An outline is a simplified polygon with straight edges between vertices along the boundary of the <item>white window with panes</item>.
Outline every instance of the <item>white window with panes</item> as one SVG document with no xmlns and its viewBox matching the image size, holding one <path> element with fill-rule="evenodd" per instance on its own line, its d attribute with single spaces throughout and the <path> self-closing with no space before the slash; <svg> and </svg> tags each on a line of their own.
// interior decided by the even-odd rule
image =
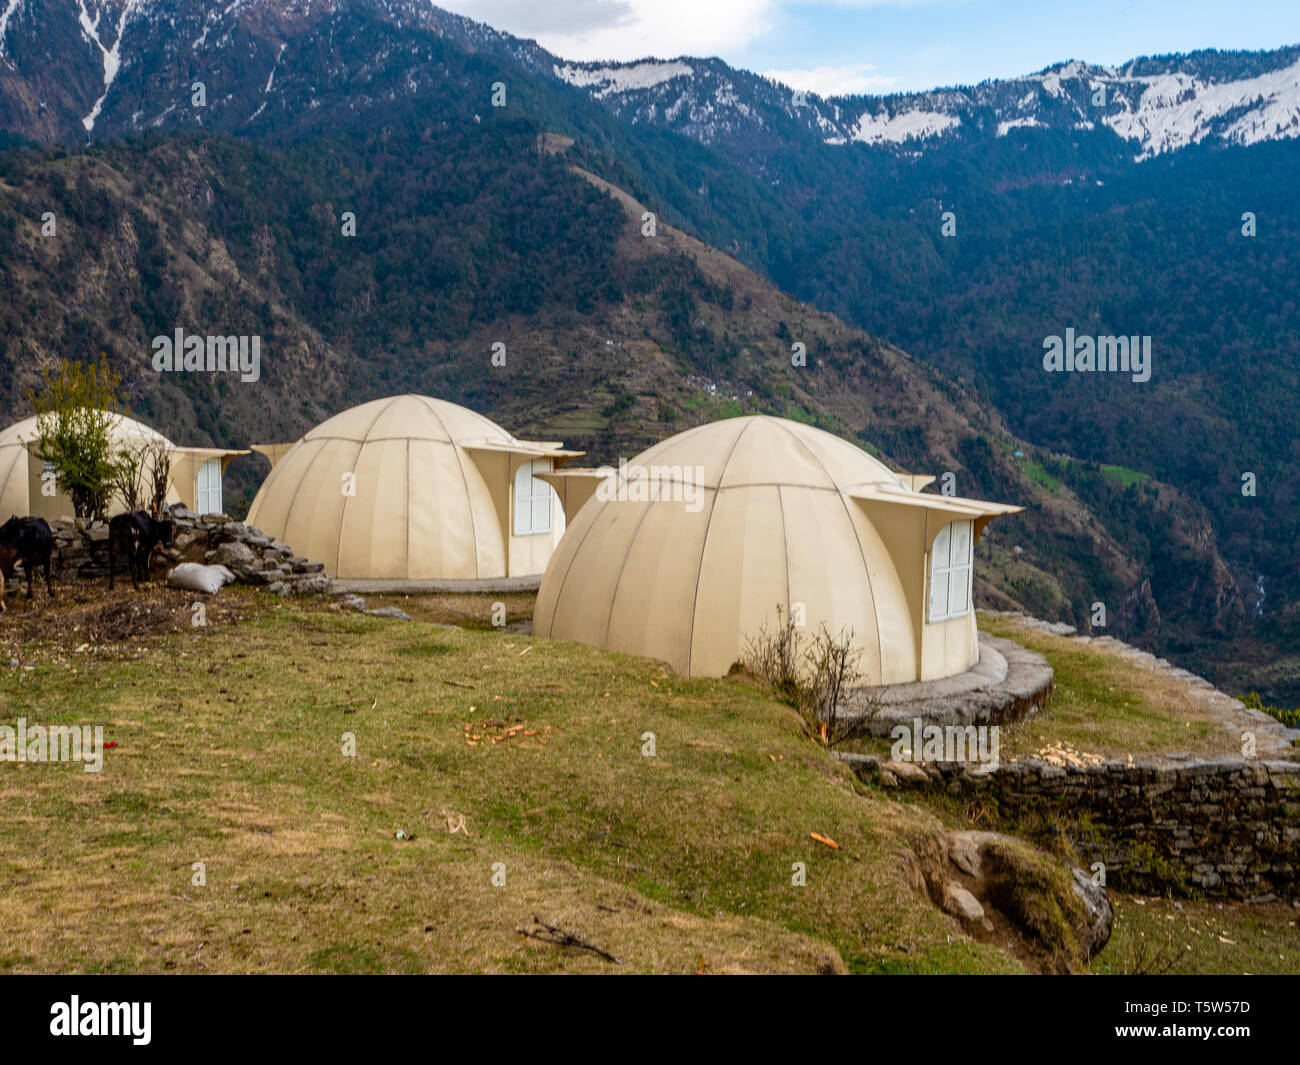
<svg viewBox="0 0 1300 1065">
<path fill-rule="evenodd" d="M 973 524 L 968 520 L 953 522 L 944 527 L 935 539 L 930 555 L 929 622 L 938 622 L 969 614 L 972 604 Z"/>
<path fill-rule="evenodd" d="M 198 469 L 196 479 L 196 510 L 199 515 L 223 513 L 221 464 L 219 459 L 211 459 L 203 463 Z"/>
<path fill-rule="evenodd" d="M 514 487 L 514 510 L 513 531 L 516 536 L 550 533 L 552 529 L 552 514 L 553 492 L 551 486 L 533 475 L 552 471 L 552 464 L 550 459 L 538 459 L 523 462 L 516 473 Z"/>
</svg>

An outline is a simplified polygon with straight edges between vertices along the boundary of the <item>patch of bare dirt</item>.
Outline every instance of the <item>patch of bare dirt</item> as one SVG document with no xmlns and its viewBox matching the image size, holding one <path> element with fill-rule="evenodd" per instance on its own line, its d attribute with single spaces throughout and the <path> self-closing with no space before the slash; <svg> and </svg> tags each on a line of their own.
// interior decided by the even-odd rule
<svg viewBox="0 0 1300 1065">
<path fill-rule="evenodd" d="M 205 632 L 234 623 L 265 605 L 259 599 L 227 589 L 215 596 L 204 596 L 151 582 L 132 590 L 129 579 L 109 592 L 104 581 L 55 582 L 55 598 L 50 599 L 43 585 L 36 587 L 34 598 L 28 601 L 25 588 L 8 593 L 5 598 L 6 612 L 0 615 L 0 654 L 7 658 L 23 658 L 37 648 L 70 651 L 86 646 L 106 653 L 118 648 L 128 655 L 141 645 L 170 634 L 194 628 L 194 603 L 203 603 Z"/>
</svg>

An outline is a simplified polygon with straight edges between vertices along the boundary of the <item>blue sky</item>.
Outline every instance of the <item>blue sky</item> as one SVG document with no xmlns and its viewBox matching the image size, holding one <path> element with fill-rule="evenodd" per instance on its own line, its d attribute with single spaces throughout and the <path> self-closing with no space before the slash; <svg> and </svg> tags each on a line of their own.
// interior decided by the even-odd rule
<svg viewBox="0 0 1300 1065">
<path fill-rule="evenodd" d="M 795 86 L 823 93 L 911 91 L 1029 73 L 1070 58 L 1113 66 L 1135 56 L 1206 48 L 1255 49 L 1300 43 L 1300 0 L 962 0 L 524 0 L 439 0 L 440 5 L 520 36 L 531 37 L 564 58 L 629 60 L 648 56 L 717 55 L 733 65 L 775 75 Z"/>
</svg>

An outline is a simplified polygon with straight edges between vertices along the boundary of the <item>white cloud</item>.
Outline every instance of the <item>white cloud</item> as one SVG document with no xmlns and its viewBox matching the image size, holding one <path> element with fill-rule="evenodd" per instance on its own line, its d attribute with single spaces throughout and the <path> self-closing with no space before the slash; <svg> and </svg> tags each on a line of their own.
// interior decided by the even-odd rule
<svg viewBox="0 0 1300 1065">
<path fill-rule="evenodd" d="M 565 59 L 624 61 L 647 57 L 709 56 L 724 53 L 733 54 L 771 30 L 778 0 L 577 0 L 573 3 L 548 3 L 537 0 L 437 0 L 440 6 L 515 35 L 534 38 L 546 49 Z"/>
<path fill-rule="evenodd" d="M 868 64 L 851 64 L 838 66 L 822 66 L 804 69 L 770 70 L 763 72 L 765 76 L 782 83 L 793 89 L 802 89 L 824 97 L 843 95 L 866 94 L 888 91 L 895 82 L 896 78 L 876 73 L 876 68 Z"/>
<path fill-rule="evenodd" d="M 857 8 L 907 8 L 922 7 L 945 2 L 955 2 L 953 0 L 784 0 L 790 7 L 824 7 L 852 9 Z M 954 0 L 959 3 L 965 0 Z"/>
<path fill-rule="evenodd" d="M 452 0 L 438 5 L 517 36 L 534 37 L 543 34 L 577 35 L 626 25 L 636 14 L 631 0 L 566 0 L 562 3 L 547 4 L 520 0 Z"/>
</svg>

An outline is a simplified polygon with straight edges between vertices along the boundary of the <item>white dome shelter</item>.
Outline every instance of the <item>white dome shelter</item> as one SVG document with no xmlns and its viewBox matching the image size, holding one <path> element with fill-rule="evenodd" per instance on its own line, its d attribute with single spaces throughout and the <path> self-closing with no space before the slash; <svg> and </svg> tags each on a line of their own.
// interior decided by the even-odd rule
<svg viewBox="0 0 1300 1065">
<path fill-rule="evenodd" d="M 144 423 L 123 415 L 115 415 L 110 432 L 111 445 L 119 452 L 135 452 L 144 445 L 159 442 L 165 446 L 171 461 L 171 483 L 166 500 L 167 504 L 181 503 L 199 513 L 220 513 L 222 509 L 222 477 L 226 467 L 233 458 L 248 451 L 178 446 Z M 38 418 L 34 414 L 0 431 L 0 523 L 12 516 L 38 515 L 48 520 L 73 516 L 72 500 L 59 489 L 49 496 L 43 489 L 44 474 L 54 469 L 35 454 Z M 115 496 L 108 509 L 110 515 L 123 511 L 122 501 Z"/>
<path fill-rule="evenodd" d="M 752 415 L 695 427 L 650 448 L 605 480 L 579 510 L 544 575 L 534 614 L 534 633 L 665 660 L 682 675 L 720 676 L 742 657 L 750 638 L 777 628 L 777 607 L 815 632 L 823 622 L 833 635 L 850 629 L 865 684 L 891 684 L 962 674 L 979 656 L 971 592 L 973 546 L 988 520 L 1023 508 L 919 492 L 933 477 L 898 474 L 853 444 L 807 425 L 774 417 Z M 655 481 L 658 469 L 659 492 L 631 491 L 637 475 Z M 668 488 L 698 473 L 698 494 Z M 551 476 L 554 482 L 593 471 L 574 471 Z"/>
<path fill-rule="evenodd" d="M 364 403 L 329 418 L 292 445 L 254 445 L 274 462 L 250 509 L 247 521 L 290 546 L 299 554 L 322 562 L 334 578 L 366 580 L 481 580 L 541 575 L 564 530 L 564 512 L 555 492 L 535 475 L 550 472 L 581 452 L 564 451 L 558 443 L 521 441 L 487 418 L 452 402 L 408 393 Z"/>
</svg>

